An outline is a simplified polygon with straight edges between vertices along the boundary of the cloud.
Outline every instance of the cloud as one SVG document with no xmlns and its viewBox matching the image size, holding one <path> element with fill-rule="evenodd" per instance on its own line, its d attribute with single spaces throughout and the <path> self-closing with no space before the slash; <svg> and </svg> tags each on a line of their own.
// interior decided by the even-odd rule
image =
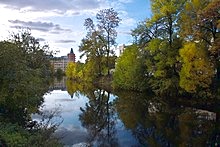
<svg viewBox="0 0 220 147">
<path fill-rule="evenodd" d="M 42 42 L 47 41 L 43 38 L 37 38 L 38 41 Z"/>
<path fill-rule="evenodd" d="M 18 0 L 1 0 L 0 3 L 0 5 L 3 5 L 8 8 L 29 11 L 52 11 L 58 13 L 65 13 L 69 11 L 74 11 L 76 15 L 79 14 L 78 11 L 88 10 L 97 9 L 101 8 L 102 6 L 107 4 L 108 3 L 104 0 Z"/>
<path fill-rule="evenodd" d="M 119 34 L 131 35 L 131 31 L 118 31 L 118 35 Z"/>
<path fill-rule="evenodd" d="M 57 40 L 56 43 L 75 43 L 77 41 L 73 40 Z"/>
<path fill-rule="evenodd" d="M 132 3 L 134 1 L 132 0 L 119 0 L 119 2 L 124 3 Z"/>
<path fill-rule="evenodd" d="M 51 22 L 43 22 L 39 21 L 35 22 L 33 21 L 29 21 L 13 20 L 8 20 L 8 23 L 9 21 L 12 25 L 11 28 L 30 28 L 31 30 L 35 30 L 43 32 L 48 32 L 56 34 L 59 34 L 63 32 L 72 32 L 72 30 L 71 29 L 67 29 L 61 28 L 59 24 L 55 24 Z"/>
<path fill-rule="evenodd" d="M 122 20 L 121 24 L 125 27 L 132 27 L 137 25 L 137 23 L 135 19 L 134 18 L 130 18 L 129 17 L 122 19 Z"/>
</svg>

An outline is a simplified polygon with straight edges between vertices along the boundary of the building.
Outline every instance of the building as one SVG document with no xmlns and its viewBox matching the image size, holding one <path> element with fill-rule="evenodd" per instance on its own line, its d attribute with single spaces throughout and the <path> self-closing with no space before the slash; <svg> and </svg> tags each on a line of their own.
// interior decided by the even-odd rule
<svg viewBox="0 0 220 147">
<path fill-rule="evenodd" d="M 125 44 L 121 45 L 118 47 L 119 51 L 119 56 L 123 54 L 121 53 L 123 53 L 125 49 L 125 45 L 123 45 Z"/>
<path fill-rule="evenodd" d="M 69 54 L 67 55 L 68 57 L 68 62 L 74 62 L 75 64 L 75 55 L 72 48 L 71 49 L 71 50 Z"/>
<path fill-rule="evenodd" d="M 62 69 L 60 70 L 65 71 L 67 66 L 69 62 L 74 62 L 75 64 L 75 55 L 72 48 L 71 49 L 70 53 L 67 54 L 67 56 L 55 57 L 54 56 L 51 60 L 51 63 L 55 72 L 59 69 Z"/>
</svg>

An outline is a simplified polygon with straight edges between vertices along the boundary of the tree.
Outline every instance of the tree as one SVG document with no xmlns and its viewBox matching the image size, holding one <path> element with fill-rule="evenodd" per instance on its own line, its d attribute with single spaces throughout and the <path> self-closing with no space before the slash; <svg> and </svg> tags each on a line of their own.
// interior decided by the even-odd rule
<svg viewBox="0 0 220 147">
<path fill-rule="evenodd" d="M 148 73 L 151 73 L 152 77 L 149 82 L 156 94 L 163 95 L 177 95 L 179 87 L 178 82 L 179 78 L 178 77 L 178 67 L 177 69 L 178 61 L 177 59 L 178 55 L 178 51 L 181 47 L 182 41 L 179 37 L 178 33 L 179 27 L 177 23 L 179 19 L 179 15 L 182 10 L 182 7 L 184 3 L 184 0 L 179 1 L 175 0 L 174 1 L 160 0 L 151 0 L 151 7 L 153 15 L 151 19 L 147 21 L 147 25 L 155 25 L 157 38 L 151 39 L 145 48 L 148 52 L 148 57 L 146 62 Z"/>
<path fill-rule="evenodd" d="M 91 33 L 88 33 L 86 37 L 87 38 L 82 39 L 82 42 L 80 46 L 79 47 L 79 51 L 82 52 L 81 58 L 82 56 L 86 56 L 87 58 L 87 62 L 94 62 L 98 68 L 95 68 L 98 70 L 94 70 L 94 74 L 97 75 L 95 74 L 99 75 L 99 76 L 104 74 L 104 60 L 106 52 L 104 49 L 104 45 L 102 40 L 100 38 L 101 35 L 99 31 L 95 31 Z"/>
<path fill-rule="evenodd" d="M 69 62 L 66 69 L 65 73 L 67 77 L 67 78 L 72 79 L 76 78 L 77 77 L 76 64 L 77 63 Z"/>
<path fill-rule="evenodd" d="M 1 93 L 0 98 L 1 104 L 6 110 L 12 114 L 15 114 L 14 118 L 23 114 L 17 115 L 16 113 L 20 110 L 26 109 L 30 111 L 34 111 L 38 108 L 34 106 L 37 105 L 41 102 L 43 94 L 48 90 L 50 75 L 51 77 L 50 69 L 49 54 L 46 50 L 46 46 L 40 46 L 37 40 L 32 36 L 30 32 L 26 31 L 14 35 L 9 41 L 0 42 L 0 63 L 1 61 L 0 68 L 0 89 Z"/>
<path fill-rule="evenodd" d="M 188 92 L 194 92 L 198 91 L 199 88 L 208 88 L 210 85 L 212 81 L 212 79 L 214 75 L 214 71 L 213 64 L 208 60 L 206 51 L 204 49 L 201 45 L 194 43 L 188 43 L 184 45 L 184 46 L 180 51 L 180 56 L 182 59 L 183 64 L 180 73 L 180 86 Z"/>
<path fill-rule="evenodd" d="M 220 31 L 220 18 L 219 11 L 220 1 L 218 0 L 208 1 L 210 0 L 199 1 L 193 0 L 195 1 L 189 1 L 186 3 L 185 10 L 181 15 L 181 34 L 183 38 L 186 38 L 186 41 L 196 42 L 200 42 L 205 48 L 205 49 L 208 53 L 207 55 L 210 60 L 214 65 L 216 70 L 217 70 L 217 77 L 219 77 L 219 59 L 220 34 L 219 29 Z"/>
<path fill-rule="evenodd" d="M 197 1 L 199 0 L 195 0 L 191 1 L 187 1 L 185 5 L 184 10 L 181 14 L 180 25 L 181 29 L 180 30 L 180 36 L 185 40 L 185 45 L 180 53 L 183 61 L 183 66 L 180 73 L 180 86 L 183 87 L 187 91 L 191 93 L 200 92 L 200 93 L 204 91 L 204 89 L 213 91 L 212 93 L 213 97 L 216 93 L 217 89 L 216 89 L 220 73 L 219 50 L 220 33 L 219 32 L 220 28 L 219 23 L 220 18 L 219 11 L 220 1 L 218 0 L 208 1 L 210 0 Z M 192 52 L 192 56 L 186 57 L 187 52 Z M 190 78 L 193 81 L 188 81 L 192 84 L 190 85 L 186 83 Z M 216 78 L 213 78 L 214 74 Z M 200 71 L 200 74 L 197 73 Z M 195 57 L 192 59 L 190 58 Z"/>
<path fill-rule="evenodd" d="M 69 62 L 65 71 L 65 73 L 67 77 L 67 78 L 76 80 L 81 81 L 79 80 L 84 80 L 85 77 L 84 76 L 85 64 L 79 62 L 73 63 L 74 62 Z"/>
<path fill-rule="evenodd" d="M 150 21 L 153 22 L 157 22 L 158 27 L 158 31 L 161 31 L 160 36 L 161 37 L 165 39 L 167 39 L 168 42 L 170 47 L 172 47 L 172 43 L 174 39 L 175 39 L 178 32 L 179 27 L 177 23 L 179 19 L 179 15 L 183 8 L 182 8 L 185 2 L 185 0 L 174 0 L 170 1 L 164 0 L 151 0 L 151 8 L 153 15 Z"/>
<path fill-rule="evenodd" d="M 55 73 L 55 76 L 59 79 L 61 79 L 64 75 L 64 73 L 62 69 L 60 68 L 58 68 Z"/>
<path fill-rule="evenodd" d="M 89 142 L 91 145 L 95 144 L 99 146 L 118 146 L 118 141 L 116 137 L 115 122 L 116 118 L 114 114 L 115 108 L 114 110 L 113 103 L 109 101 L 110 97 L 110 93 L 100 89 L 94 88 L 87 91 L 84 91 L 89 99 L 89 101 L 84 108 L 79 109 L 83 112 L 79 115 L 79 119 L 81 122 L 83 127 L 87 128 Z"/>
<path fill-rule="evenodd" d="M 38 40 L 33 37 L 29 31 L 25 31 L 17 34 L 13 34 L 11 40 L 1 41 L 0 44 L 0 108 L 1 112 L 0 119 L 1 123 L 0 124 L 0 146 L 3 139 L 7 146 L 44 146 L 49 144 L 51 146 L 57 146 L 60 144 L 56 140 L 51 138 L 52 133 L 55 131 L 53 126 L 47 127 L 41 129 L 42 125 L 35 123 L 33 128 L 28 127 L 29 122 L 33 122 L 31 119 L 31 114 L 36 113 L 39 107 L 43 101 L 43 95 L 48 91 L 49 87 L 49 82 L 51 74 L 50 69 L 51 69 L 49 59 L 49 52 L 47 52 L 47 46 L 41 46 L 38 41 Z"/>
<path fill-rule="evenodd" d="M 139 23 L 136 28 L 132 30 L 132 34 L 131 34 L 134 38 L 134 44 L 136 44 L 141 48 L 143 48 L 147 46 L 147 42 L 148 43 L 153 39 L 158 37 L 159 35 L 158 26 L 157 22 L 152 23 L 149 19 L 147 19 L 144 21 Z"/>
<path fill-rule="evenodd" d="M 109 65 L 109 58 L 110 54 L 114 54 L 114 52 L 111 48 L 114 44 L 115 46 L 115 40 L 117 36 L 116 27 L 118 27 L 119 23 L 122 20 L 118 17 L 118 13 L 113 10 L 115 9 L 111 8 L 109 9 L 100 10 L 98 14 L 97 12 L 96 18 L 98 22 L 97 26 L 99 30 L 100 31 L 96 31 L 95 25 L 94 24 L 91 18 L 87 18 L 85 21 L 85 25 L 87 29 L 91 32 L 94 32 L 99 38 L 102 42 L 104 44 L 104 48 L 102 48 L 106 51 L 107 61 L 106 59 L 106 64 L 108 71 L 108 75 L 110 74 L 109 71 L 110 70 Z M 102 32 L 100 34 L 96 32 Z"/>
<path fill-rule="evenodd" d="M 140 90 L 140 91 L 148 88 L 147 84 L 148 76 L 147 78 L 145 63 L 144 65 L 145 59 L 143 55 L 142 55 L 137 46 L 138 45 L 133 45 L 126 47 L 126 48 L 122 55 L 117 60 L 117 64 L 115 69 L 113 85 L 117 88 L 127 89 L 136 90 Z"/>
</svg>

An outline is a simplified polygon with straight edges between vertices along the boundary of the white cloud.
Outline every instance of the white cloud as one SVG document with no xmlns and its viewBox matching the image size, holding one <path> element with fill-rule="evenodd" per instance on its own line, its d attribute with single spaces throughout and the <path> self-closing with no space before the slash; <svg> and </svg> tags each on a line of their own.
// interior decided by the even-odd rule
<svg viewBox="0 0 220 147">
<path fill-rule="evenodd" d="M 132 27 L 136 25 L 137 23 L 135 19 L 131 18 L 128 17 L 128 18 L 123 19 L 121 23 L 124 27 L 128 27 L 126 26 Z"/>
<path fill-rule="evenodd" d="M 0 1 L 1 6 L 2 4 L 6 8 L 14 9 L 25 12 L 30 11 L 36 11 L 51 12 L 51 11 L 59 14 L 63 14 L 67 12 L 68 11 L 80 12 L 80 11 L 96 9 L 100 9 L 102 6 L 107 4 L 105 0 L 18 0 L 3 0 L 5 1 Z"/>
<path fill-rule="evenodd" d="M 134 1 L 132 0 L 119 0 L 119 2 L 124 3 L 132 3 Z"/>
<path fill-rule="evenodd" d="M 66 40 L 57 40 L 56 43 L 75 43 L 77 41 L 68 39 Z"/>
<path fill-rule="evenodd" d="M 127 12 L 123 10 L 120 10 L 119 13 L 119 17 L 122 18 L 123 18 L 121 22 L 120 23 L 121 28 L 127 28 L 128 30 L 135 26 L 136 26 L 137 22 L 134 18 L 131 18 Z"/>
</svg>

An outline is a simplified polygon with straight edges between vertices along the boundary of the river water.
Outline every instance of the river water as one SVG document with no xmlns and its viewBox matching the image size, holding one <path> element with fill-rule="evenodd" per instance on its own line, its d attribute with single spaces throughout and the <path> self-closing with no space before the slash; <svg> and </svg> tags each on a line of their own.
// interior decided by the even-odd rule
<svg viewBox="0 0 220 147">
<path fill-rule="evenodd" d="M 120 92 L 116 92 L 113 94 L 101 89 L 95 87 L 91 85 L 82 85 L 74 83 L 70 81 L 61 81 L 61 82 L 52 87 L 50 92 L 44 95 L 44 102 L 41 108 L 42 111 L 57 112 L 57 116 L 53 121 L 56 123 L 62 122 L 59 126 L 55 134 L 65 146 L 115 146 L 127 147 L 146 146 L 206 146 L 219 145 L 220 137 L 219 109 L 212 109 L 196 108 L 179 104 L 162 101 L 161 99 L 146 93 Z M 37 115 L 32 117 L 36 119 Z"/>
</svg>

